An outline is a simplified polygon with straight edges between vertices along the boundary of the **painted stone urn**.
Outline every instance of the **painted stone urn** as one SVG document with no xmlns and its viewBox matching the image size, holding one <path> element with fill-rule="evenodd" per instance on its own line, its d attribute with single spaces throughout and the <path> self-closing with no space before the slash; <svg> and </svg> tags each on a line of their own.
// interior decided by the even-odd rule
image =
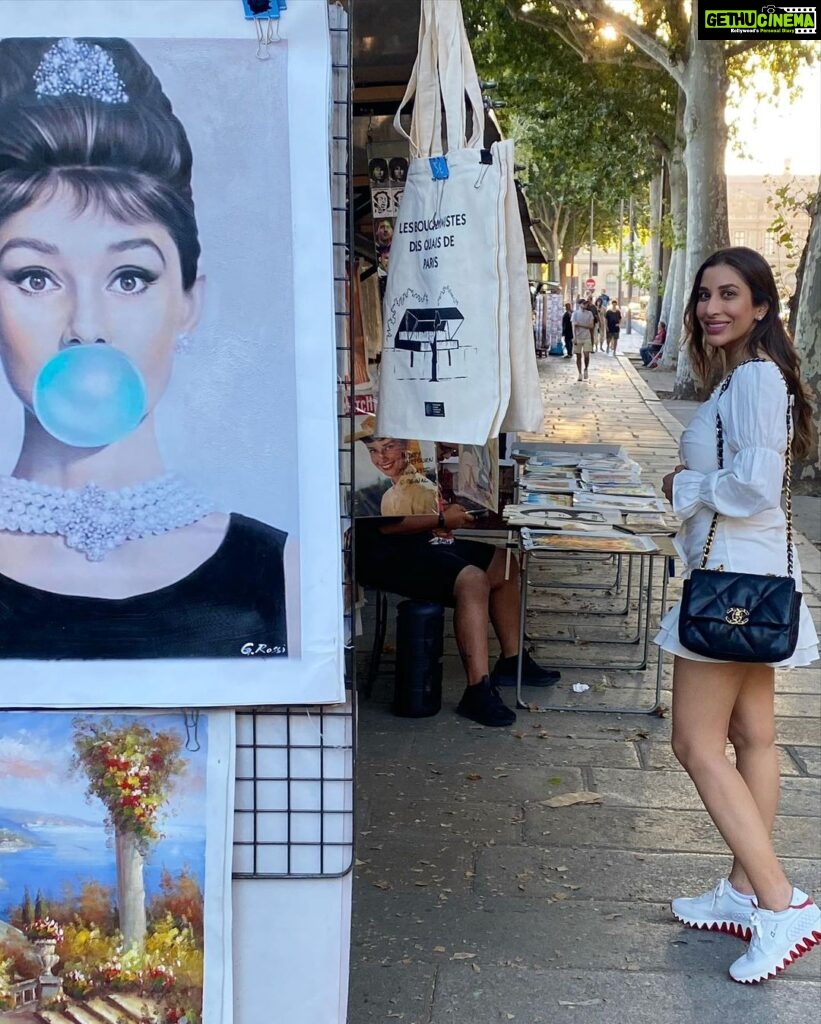
<svg viewBox="0 0 821 1024">
<path fill-rule="evenodd" d="M 58 963 L 60 958 L 56 953 L 56 939 L 40 938 L 32 941 L 44 967 L 43 976 L 50 976 L 54 967 Z"/>
</svg>

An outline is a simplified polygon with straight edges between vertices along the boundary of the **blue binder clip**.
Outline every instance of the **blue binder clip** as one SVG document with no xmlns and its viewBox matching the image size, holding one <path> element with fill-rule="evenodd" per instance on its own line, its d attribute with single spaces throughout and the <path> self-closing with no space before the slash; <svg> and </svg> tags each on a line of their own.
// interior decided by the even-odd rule
<svg viewBox="0 0 821 1024">
<path fill-rule="evenodd" d="M 274 19 L 279 18 L 280 13 L 286 6 L 285 0 L 242 0 L 246 19 Z"/>
<path fill-rule="evenodd" d="M 245 18 L 254 22 L 258 45 L 256 55 L 259 60 L 268 60 L 271 55 L 269 51 L 270 45 L 279 41 L 279 19 L 282 11 L 286 9 L 286 0 L 242 0 Z M 273 25 L 277 25 L 274 33 Z"/>
<path fill-rule="evenodd" d="M 449 171 L 446 156 L 429 157 L 429 162 L 431 169 L 433 180 L 446 180 L 449 176 Z"/>
</svg>

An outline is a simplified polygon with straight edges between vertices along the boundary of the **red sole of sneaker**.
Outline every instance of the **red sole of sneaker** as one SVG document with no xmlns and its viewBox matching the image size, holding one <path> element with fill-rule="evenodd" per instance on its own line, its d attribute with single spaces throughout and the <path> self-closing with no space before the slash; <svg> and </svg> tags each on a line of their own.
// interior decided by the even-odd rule
<svg viewBox="0 0 821 1024">
<path fill-rule="evenodd" d="M 713 931 L 734 936 L 749 942 L 751 936 L 751 929 L 732 922 L 724 922 L 711 924 L 690 922 L 674 914 L 673 916 L 681 923 L 688 927 L 698 930 L 704 930 Z"/>
<path fill-rule="evenodd" d="M 806 936 L 799 940 L 790 952 L 789 956 L 785 957 L 781 965 L 775 966 L 774 970 L 755 978 L 745 979 L 731 979 L 742 984 L 758 984 L 776 977 L 815 946 L 821 944 L 821 932 L 814 930 L 810 936 Z"/>
</svg>

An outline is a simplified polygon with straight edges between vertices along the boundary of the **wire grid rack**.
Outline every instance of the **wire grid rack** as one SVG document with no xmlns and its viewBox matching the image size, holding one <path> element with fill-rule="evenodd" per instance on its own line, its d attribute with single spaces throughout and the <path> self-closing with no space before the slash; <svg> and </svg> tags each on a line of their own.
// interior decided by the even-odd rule
<svg viewBox="0 0 821 1024">
<path fill-rule="evenodd" d="M 232 877 L 236 879 L 339 877 L 349 872 L 353 865 L 355 717 L 355 661 L 351 650 L 352 622 L 347 610 L 353 608 L 352 594 L 346 593 L 345 616 L 347 704 L 310 707 L 266 706 L 237 712 L 236 778 Z M 347 13 L 339 4 L 329 3 L 332 78 L 330 162 L 337 367 L 340 482 L 340 536 L 346 592 L 352 587 L 350 569 L 350 494 L 353 484 L 353 444 L 342 439 L 353 434 L 352 331 L 351 288 L 353 224 L 349 145 L 352 126 L 350 0 Z"/>
<path fill-rule="evenodd" d="M 353 856 L 354 709 L 351 701 L 345 705 L 324 705 L 311 708 L 273 707 L 259 708 L 237 714 L 236 783 L 235 796 L 233 878 L 338 877 L 352 869 Z"/>
</svg>

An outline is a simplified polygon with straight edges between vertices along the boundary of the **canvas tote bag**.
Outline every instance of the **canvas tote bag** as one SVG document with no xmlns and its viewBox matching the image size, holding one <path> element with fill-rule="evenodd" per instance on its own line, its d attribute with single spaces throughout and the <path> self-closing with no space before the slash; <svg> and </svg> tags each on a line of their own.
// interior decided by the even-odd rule
<svg viewBox="0 0 821 1024">
<path fill-rule="evenodd" d="M 411 157 L 406 185 L 395 226 L 383 312 L 384 332 L 377 425 L 379 435 L 482 445 L 498 431 L 509 405 L 511 383 L 510 328 L 511 316 L 506 221 L 506 195 L 512 175 L 512 158 L 496 144 L 490 152 L 482 149 L 484 114 L 481 92 L 463 22 L 460 3 L 449 0 L 422 0 L 417 60 L 393 125 L 409 140 Z M 410 136 L 400 126 L 401 110 L 415 97 Z M 531 334 L 528 292 L 527 327 Z"/>
<path fill-rule="evenodd" d="M 510 399 L 499 429 L 504 431 L 542 433 L 544 428 L 544 412 L 534 340 L 530 289 L 527 273 L 527 261 L 524 237 L 514 179 L 514 152 L 512 139 L 493 144 L 494 158 L 500 158 L 507 181 L 504 193 L 504 215 L 506 272 L 509 295 L 509 312 L 507 324 L 502 324 L 500 329 L 508 333 L 508 344 L 501 347 L 509 353 L 510 367 Z"/>
</svg>

